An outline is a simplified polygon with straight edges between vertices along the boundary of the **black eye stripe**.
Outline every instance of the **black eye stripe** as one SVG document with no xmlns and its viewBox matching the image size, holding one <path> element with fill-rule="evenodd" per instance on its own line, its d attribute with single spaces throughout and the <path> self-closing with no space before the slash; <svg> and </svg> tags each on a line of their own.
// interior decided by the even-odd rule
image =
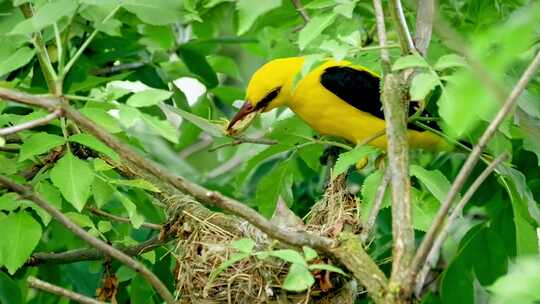
<svg viewBox="0 0 540 304">
<path fill-rule="evenodd" d="M 278 96 L 280 91 L 281 87 L 279 87 L 274 89 L 265 96 L 261 101 L 257 103 L 256 108 L 256 109 L 260 109 L 265 107 L 274 99 Z"/>
</svg>

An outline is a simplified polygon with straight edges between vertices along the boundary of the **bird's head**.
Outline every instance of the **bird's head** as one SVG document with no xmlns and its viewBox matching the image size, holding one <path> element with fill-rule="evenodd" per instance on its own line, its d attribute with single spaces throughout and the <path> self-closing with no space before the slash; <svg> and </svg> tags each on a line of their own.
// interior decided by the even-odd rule
<svg viewBox="0 0 540 304">
<path fill-rule="evenodd" d="M 255 72 L 249 82 L 246 93 L 246 101 L 230 122 L 227 128 L 227 133 L 231 135 L 238 133 L 246 129 L 249 125 L 259 113 L 268 111 L 280 106 L 286 105 L 291 97 L 291 88 L 292 80 L 295 76 L 302 66 L 304 59 L 301 57 L 292 57 L 290 58 L 276 59 L 269 62 L 264 65 Z"/>
</svg>

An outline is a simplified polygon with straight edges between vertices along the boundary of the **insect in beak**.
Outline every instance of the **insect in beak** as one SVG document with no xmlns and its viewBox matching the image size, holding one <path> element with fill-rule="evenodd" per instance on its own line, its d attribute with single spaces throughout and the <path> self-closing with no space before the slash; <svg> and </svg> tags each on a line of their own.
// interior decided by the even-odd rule
<svg viewBox="0 0 540 304">
<path fill-rule="evenodd" d="M 232 119 L 228 125 L 226 131 L 228 135 L 234 135 L 240 133 L 246 129 L 257 116 L 261 112 L 265 109 L 264 108 L 260 108 L 255 107 L 247 100 Z"/>
</svg>

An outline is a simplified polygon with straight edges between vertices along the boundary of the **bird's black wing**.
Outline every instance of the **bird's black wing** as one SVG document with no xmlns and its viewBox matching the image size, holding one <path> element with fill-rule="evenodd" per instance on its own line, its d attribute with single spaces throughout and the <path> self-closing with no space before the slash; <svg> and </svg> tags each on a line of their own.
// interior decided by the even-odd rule
<svg viewBox="0 0 540 304">
<path fill-rule="evenodd" d="M 382 107 L 380 92 L 380 78 L 364 70 L 360 70 L 347 66 L 334 66 L 328 68 L 321 74 L 320 83 L 328 90 L 350 105 L 359 110 L 370 114 L 381 119 L 385 119 Z M 438 130 L 441 130 L 435 121 L 427 121 L 427 125 Z M 411 123 L 408 128 L 414 130 L 423 131 L 423 129 Z M 409 112 L 414 113 L 414 103 L 411 102 Z"/>
</svg>

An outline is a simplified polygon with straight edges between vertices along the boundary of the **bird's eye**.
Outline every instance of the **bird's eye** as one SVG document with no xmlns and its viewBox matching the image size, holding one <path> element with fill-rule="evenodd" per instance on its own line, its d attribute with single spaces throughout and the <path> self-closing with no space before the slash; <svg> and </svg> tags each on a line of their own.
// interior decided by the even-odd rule
<svg viewBox="0 0 540 304">
<path fill-rule="evenodd" d="M 257 103 L 256 108 L 257 109 L 265 108 L 270 102 L 278 96 L 280 91 L 281 87 L 279 87 L 274 89 L 265 96 L 261 101 Z"/>
</svg>

